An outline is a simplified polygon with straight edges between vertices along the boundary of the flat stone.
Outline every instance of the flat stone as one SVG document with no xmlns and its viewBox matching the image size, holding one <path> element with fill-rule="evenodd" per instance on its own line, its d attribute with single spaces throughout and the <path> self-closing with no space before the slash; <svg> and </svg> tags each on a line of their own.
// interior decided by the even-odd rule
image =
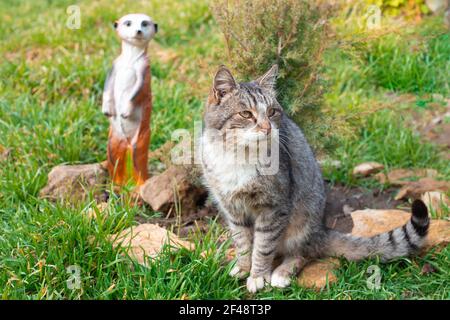
<svg viewBox="0 0 450 320">
<path fill-rule="evenodd" d="M 400 189 L 398 193 L 395 197 L 395 200 L 398 200 L 408 198 L 420 198 L 424 193 L 437 190 L 441 191 L 446 192 L 450 191 L 450 183 L 446 181 L 442 181 L 436 180 L 432 178 L 422 178 L 417 181 L 412 181 L 407 183 Z"/>
<path fill-rule="evenodd" d="M 425 0 L 425 2 L 428 7 L 433 13 L 437 13 L 441 11 L 444 11 L 447 7 L 447 0 Z"/>
<path fill-rule="evenodd" d="M 385 166 L 381 164 L 376 162 L 367 162 L 359 164 L 353 169 L 353 175 L 366 177 L 379 171 L 383 169 L 384 167 Z"/>
<path fill-rule="evenodd" d="M 319 290 L 325 288 L 327 284 L 331 284 L 337 281 L 337 276 L 332 272 L 340 267 L 340 261 L 336 258 L 329 258 L 315 261 L 313 261 L 307 264 L 300 272 L 297 279 L 299 285 L 306 288 L 317 289 Z M 236 250 L 233 248 L 228 248 L 225 254 L 225 260 L 230 263 L 236 256 Z M 212 254 L 211 252 L 203 252 L 201 256 L 206 257 Z M 274 261 L 274 267 L 282 261 Z"/>
<path fill-rule="evenodd" d="M 444 212 L 446 206 L 447 210 L 450 208 L 450 200 L 446 195 L 446 194 L 440 191 L 431 191 L 423 194 L 421 198 L 423 202 L 427 205 L 428 209 L 434 211 L 437 217 L 441 217 Z"/>
<path fill-rule="evenodd" d="M 298 284 L 303 287 L 309 288 L 320 289 L 325 288 L 327 284 L 331 284 L 337 281 L 337 277 L 335 275 L 333 271 L 339 268 L 340 264 L 339 260 L 335 258 L 330 258 L 322 260 L 314 261 L 305 266 L 300 273 L 298 280 Z"/>
<path fill-rule="evenodd" d="M 5 161 L 10 157 L 12 150 L 11 148 L 5 148 L 4 146 L 0 145 L 0 162 L 3 161 Z"/>
<path fill-rule="evenodd" d="M 386 232 L 403 225 L 410 219 L 411 214 L 401 210 L 391 209 L 389 210 L 365 209 L 363 210 L 358 210 L 351 213 L 352 219 L 354 225 L 351 234 L 357 236 L 366 237 L 370 237 L 380 233 Z"/>
<path fill-rule="evenodd" d="M 91 219 L 96 219 L 100 218 L 103 220 L 108 214 L 108 207 L 109 207 L 107 202 L 102 202 L 100 203 L 95 205 L 95 207 L 92 207 L 87 210 L 86 215 Z"/>
<path fill-rule="evenodd" d="M 154 211 L 160 211 L 170 213 L 174 216 L 178 215 L 177 210 L 181 211 L 180 214 L 185 215 L 195 213 L 198 209 L 199 204 L 206 199 L 207 193 L 206 189 L 202 186 L 200 182 L 194 168 L 176 165 L 172 165 L 162 173 L 148 179 L 140 189 L 140 195 L 143 200 L 151 206 Z"/>
<path fill-rule="evenodd" d="M 53 168 L 48 175 L 48 183 L 40 192 L 40 197 L 49 199 L 55 201 L 68 201 L 72 202 L 77 201 L 83 201 L 87 199 L 91 191 L 95 197 L 100 197 L 103 190 L 107 182 L 108 174 L 105 168 L 101 164 L 97 163 L 96 164 L 74 165 L 59 165 Z"/>
<path fill-rule="evenodd" d="M 154 224 L 139 224 L 141 225 L 131 227 L 124 230 L 117 235 L 110 236 L 115 247 L 119 245 L 127 249 L 129 256 L 140 264 L 145 266 L 147 263 L 146 258 L 156 258 L 162 250 L 164 245 L 170 245 L 174 249 L 185 248 L 189 250 L 193 250 L 195 246 L 191 243 L 180 239 L 174 234 L 166 229 Z"/>
<path fill-rule="evenodd" d="M 381 210 L 367 209 L 355 211 L 351 214 L 353 220 L 354 226 L 351 234 L 356 236 L 369 237 L 382 233 L 387 232 L 393 229 L 400 227 L 405 224 L 410 220 L 411 214 L 408 212 L 400 210 Z M 426 244 L 423 249 L 423 253 L 433 247 L 439 247 L 446 246 L 450 241 L 450 221 L 444 220 L 435 220 L 431 220 Z"/>
<path fill-rule="evenodd" d="M 394 169 L 387 174 L 383 173 L 379 173 L 374 176 L 380 183 L 385 184 L 389 184 L 395 186 L 402 186 L 408 184 L 414 178 L 433 178 L 437 176 L 438 172 L 433 169 Z"/>
<path fill-rule="evenodd" d="M 427 250 L 433 247 L 439 248 L 443 248 L 450 243 L 450 221 L 446 220 L 432 220 L 431 222 L 429 231 L 427 239 L 427 244 L 424 250 Z"/>
</svg>

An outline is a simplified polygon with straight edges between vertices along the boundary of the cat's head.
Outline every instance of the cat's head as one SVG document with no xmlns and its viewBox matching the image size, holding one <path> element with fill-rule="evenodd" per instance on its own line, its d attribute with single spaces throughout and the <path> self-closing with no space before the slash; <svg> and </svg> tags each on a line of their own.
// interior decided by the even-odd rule
<svg viewBox="0 0 450 320">
<path fill-rule="evenodd" d="M 260 77 L 250 82 L 244 83 L 237 83 L 230 71 L 224 66 L 220 66 L 213 80 L 213 84 L 207 102 L 205 116 L 205 124 L 208 129 L 215 129 L 224 134 L 235 136 L 239 144 L 247 145 L 255 141 L 267 140 L 273 134 L 278 130 L 284 111 L 276 99 L 276 91 L 275 86 L 278 73 L 278 68 L 275 64 L 270 70 Z"/>
</svg>

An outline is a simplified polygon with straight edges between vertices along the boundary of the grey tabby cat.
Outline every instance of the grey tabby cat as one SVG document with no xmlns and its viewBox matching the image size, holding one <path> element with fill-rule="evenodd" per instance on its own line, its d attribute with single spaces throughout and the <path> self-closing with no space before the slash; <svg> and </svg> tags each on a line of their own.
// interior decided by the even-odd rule
<svg viewBox="0 0 450 320">
<path fill-rule="evenodd" d="M 429 225 L 428 211 L 423 202 L 417 200 L 413 203 L 411 220 L 403 227 L 369 238 L 356 237 L 329 229 L 324 224 L 324 209 L 326 197 L 321 171 L 312 151 L 300 129 L 286 114 L 277 101 L 275 87 L 278 70 L 276 64 L 262 77 L 247 83 L 237 83 L 228 69 L 222 65 L 215 76 L 204 114 L 204 130 L 201 137 L 202 165 L 205 182 L 217 205 L 229 225 L 238 254 L 237 262 L 230 274 L 234 276 L 243 277 L 250 273 L 247 279 L 247 287 L 250 292 L 255 292 L 269 283 L 276 288 L 289 286 L 291 277 L 295 274 L 310 260 L 328 256 L 343 256 L 351 261 L 377 255 L 384 261 L 416 252 L 423 246 Z M 233 139 L 239 145 L 251 148 L 255 139 L 269 140 L 278 136 L 279 147 L 279 167 L 277 173 L 265 175 L 258 164 L 236 164 L 233 152 L 223 149 L 223 141 Z M 281 264 L 273 269 L 275 257 L 281 257 Z"/>
</svg>

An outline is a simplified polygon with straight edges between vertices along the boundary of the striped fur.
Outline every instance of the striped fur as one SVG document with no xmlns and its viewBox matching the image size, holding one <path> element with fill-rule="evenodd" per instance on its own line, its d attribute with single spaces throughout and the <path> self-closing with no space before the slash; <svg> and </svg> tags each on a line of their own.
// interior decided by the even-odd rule
<svg viewBox="0 0 450 320">
<path fill-rule="evenodd" d="M 372 256 L 380 256 L 382 261 L 388 261 L 395 258 L 417 253 L 424 244 L 426 236 L 428 232 L 429 224 L 428 210 L 424 203 L 420 200 L 414 200 L 412 207 L 412 215 L 410 221 L 401 227 L 395 229 L 385 233 L 379 234 L 369 238 L 357 237 L 337 232 L 332 230 L 328 231 L 328 240 L 327 255 L 339 255 L 351 260 L 358 260 Z"/>
<path fill-rule="evenodd" d="M 257 80 L 247 83 L 237 83 L 226 67 L 221 67 L 217 73 L 206 106 L 204 118 L 205 129 L 201 137 L 202 162 L 204 181 L 230 228 L 238 254 L 237 262 L 231 272 L 233 276 L 243 277 L 250 273 L 247 279 L 247 290 L 254 292 L 264 287 L 265 283 L 270 282 L 272 286 L 285 287 L 290 283 L 290 277 L 301 269 L 309 260 L 321 257 L 341 255 L 353 261 L 378 254 L 384 260 L 417 252 L 423 244 L 428 228 L 428 211 L 421 201 L 414 202 L 412 219 L 404 227 L 370 238 L 358 238 L 327 229 L 324 224 L 325 189 L 320 169 L 310 147 L 300 129 L 283 111 L 276 99 L 275 85 L 276 67 Z M 234 154 L 228 149 L 224 150 L 222 142 L 231 140 L 250 149 L 255 138 L 273 139 L 273 135 L 277 137 L 276 141 L 279 146 L 279 167 L 277 173 L 265 175 L 259 164 L 236 164 Z M 273 270 L 273 262 L 276 257 L 282 257 L 282 263 Z"/>
</svg>

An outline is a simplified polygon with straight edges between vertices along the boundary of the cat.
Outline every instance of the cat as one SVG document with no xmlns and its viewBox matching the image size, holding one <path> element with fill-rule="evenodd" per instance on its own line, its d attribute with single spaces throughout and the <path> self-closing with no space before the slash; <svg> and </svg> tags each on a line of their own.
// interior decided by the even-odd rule
<svg viewBox="0 0 450 320">
<path fill-rule="evenodd" d="M 289 117 L 277 101 L 276 83 L 278 68 L 275 64 L 268 72 L 254 81 L 238 83 L 226 66 L 221 66 L 217 71 L 207 100 L 203 119 L 204 129 L 200 138 L 201 162 L 204 182 L 230 229 L 237 254 L 237 262 L 229 274 L 241 278 L 248 275 L 246 284 L 249 292 L 256 292 L 269 283 L 274 287 L 287 287 L 295 274 L 311 260 L 329 256 L 342 256 L 350 260 L 357 260 L 377 255 L 384 261 L 417 252 L 424 244 L 429 225 L 428 209 L 419 199 L 413 202 L 411 220 L 400 228 L 368 238 L 356 237 L 327 228 L 324 223 L 324 210 L 326 195 L 321 171 L 312 151 L 301 130 Z M 267 148 L 271 157 L 278 156 L 278 169 L 267 175 L 260 161 L 236 163 L 236 150 L 225 147 L 230 140 L 242 149 L 245 158 L 257 149 L 260 142 L 274 142 L 279 148 L 271 154 L 272 148 Z M 280 257 L 282 262 L 273 270 L 274 259 Z"/>
</svg>

